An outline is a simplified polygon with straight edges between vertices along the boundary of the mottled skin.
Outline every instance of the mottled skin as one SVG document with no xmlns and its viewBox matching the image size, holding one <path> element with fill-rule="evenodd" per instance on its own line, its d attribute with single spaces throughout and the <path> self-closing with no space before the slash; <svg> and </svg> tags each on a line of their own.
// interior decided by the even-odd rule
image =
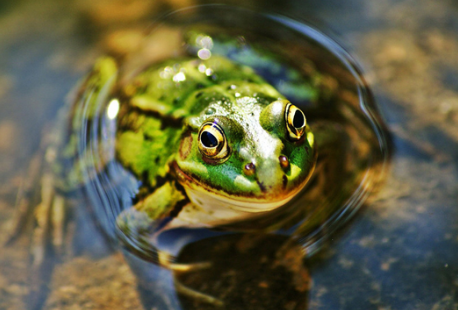
<svg viewBox="0 0 458 310">
<path fill-rule="evenodd" d="M 313 171 L 316 155 L 313 136 L 301 112 L 278 92 L 247 66 L 242 66 L 220 56 L 214 56 L 207 60 L 193 59 L 173 60 L 147 68 L 129 82 L 122 85 L 117 82 L 117 68 L 114 60 L 107 58 L 101 59 L 82 87 L 78 102 L 84 102 L 88 110 L 96 110 L 102 99 L 108 102 L 114 99 L 120 101 L 120 109 L 117 115 L 117 129 L 115 145 L 115 158 L 126 168 L 136 175 L 143 183 L 134 202 L 133 210 L 145 212 L 151 220 L 174 216 L 168 227 L 185 226 L 214 226 L 248 218 L 253 215 L 272 210 L 284 204 L 302 189 Z M 221 142 L 224 147 L 218 154 L 207 155 L 200 134 L 206 135 L 205 124 L 212 133 L 211 138 L 221 133 Z M 61 182 L 76 186 L 85 179 L 78 180 L 79 170 L 91 168 L 84 156 L 77 160 L 77 169 L 72 168 L 64 174 L 73 179 Z M 81 119 L 77 109 L 73 109 L 73 132 L 67 141 L 74 144 L 72 136 L 80 134 Z M 304 125 L 297 137 L 292 134 L 294 113 L 297 113 L 296 124 Z M 67 145 L 64 149 L 74 149 Z M 90 119 L 94 113 L 88 113 Z"/>
</svg>

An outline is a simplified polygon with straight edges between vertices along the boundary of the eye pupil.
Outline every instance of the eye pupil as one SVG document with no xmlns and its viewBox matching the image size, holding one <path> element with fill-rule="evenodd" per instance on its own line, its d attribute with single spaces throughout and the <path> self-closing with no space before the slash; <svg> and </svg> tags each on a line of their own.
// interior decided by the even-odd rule
<svg viewBox="0 0 458 310">
<path fill-rule="evenodd" d="M 201 135 L 201 140 L 203 145 L 208 148 L 214 147 L 218 145 L 218 141 L 216 137 L 214 135 L 207 131 L 203 131 Z"/>
<path fill-rule="evenodd" d="M 304 116 L 300 111 L 295 111 L 294 117 L 293 120 L 293 125 L 295 128 L 299 128 L 303 127 L 305 123 Z"/>
</svg>

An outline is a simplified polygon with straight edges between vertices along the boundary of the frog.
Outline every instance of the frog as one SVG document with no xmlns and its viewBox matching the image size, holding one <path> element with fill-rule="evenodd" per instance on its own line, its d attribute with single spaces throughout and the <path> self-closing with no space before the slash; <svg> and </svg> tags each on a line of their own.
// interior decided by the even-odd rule
<svg viewBox="0 0 458 310">
<path fill-rule="evenodd" d="M 250 67 L 223 56 L 213 55 L 207 59 L 188 57 L 167 60 L 147 67 L 130 79 L 122 80 L 119 61 L 109 56 L 98 59 L 90 73 L 77 86 L 73 100 L 60 110 L 55 128 L 47 138 L 41 155 L 44 159 L 41 169 L 41 201 L 33 207 L 37 225 L 34 232 L 33 265 L 40 266 L 47 259 L 46 249 L 49 241 L 56 250 L 64 246 L 65 225 L 68 212 L 68 197 L 88 187 L 115 164 L 137 183 L 128 207 L 119 210 L 108 204 L 104 204 L 115 217 L 102 219 L 100 223 L 110 222 L 104 228 L 108 235 L 141 257 L 154 256 L 155 263 L 170 269 L 174 268 L 172 255 L 158 246 L 155 240 L 164 232 L 179 228 L 216 228 L 262 216 L 282 207 L 299 194 L 310 180 L 316 165 L 317 155 L 315 137 L 303 111 L 283 95 Z M 211 298 L 181 287 L 181 291 L 198 298 L 215 301 Z M 114 178 L 107 183 L 118 182 Z"/>
<path fill-rule="evenodd" d="M 80 97 L 74 102 L 84 102 L 87 110 L 95 110 L 101 98 L 106 102 L 103 113 L 112 113 L 111 117 L 116 119 L 116 129 L 113 158 L 142 182 L 138 189 L 131 206 L 117 217 L 116 223 L 123 236 L 131 241 L 138 237 L 137 232 L 153 223 L 161 227 L 158 232 L 181 227 L 216 227 L 258 216 L 283 206 L 302 190 L 313 173 L 317 155 L 313 134 L 302 110 L 288 100 L 249 67 L 238 64 L 222 56 L 214 56 L 208 59 L 187 59 L 171 60 L 149 67 L 124 85 L 119 86 L 117 80 L 118 66 L 113 58 L 102 58 L 96 64 L 93 70 L 81 87 Z M 53 165 L 54 175 L 61 175 L 56 184 L 63 193 L 84 185 L 83 170 L 88 170 L 87 153 L 78 154 L 77 147 L 82 123 L 91 123 L 95 113 L 89 112 L 82 121 L 78 113 L 74 115 L 67 142 L 56 147 L 52 161 L 58 163 L 75 161 L 73 165 Z M 105 169 L 103 163 L 99 170 Z"/>
</svg>

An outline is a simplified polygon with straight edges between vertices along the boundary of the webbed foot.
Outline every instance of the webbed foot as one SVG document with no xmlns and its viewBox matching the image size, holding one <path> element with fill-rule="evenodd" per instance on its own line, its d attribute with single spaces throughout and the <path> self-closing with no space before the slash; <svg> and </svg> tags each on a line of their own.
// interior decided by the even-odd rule
<svg viewBox="0 0 458 310">
<path fill-rule="evenodd" d="M 158 223 L 150 219 L 146 213 L 132 208 L 122 212 L 117 219 L 117 225 L 120 231 L 120 238 L 127 250 L 144 259 L 160 266 L 172 272 L 174 287 L 176 292 L 197 300 L 219 307 L 224 305 L 222 301 L 214 297 L 190 288 L 184 285 L 176 279 L 176 274 L 191 272 L 209 268 L 213 265 L 209 262 L 189 263 L 190 264 L 175 263 L 173 255 L 165 251 L 158 249 L 157 245 L 159 236 L 163 231 Z"/>
</svg>

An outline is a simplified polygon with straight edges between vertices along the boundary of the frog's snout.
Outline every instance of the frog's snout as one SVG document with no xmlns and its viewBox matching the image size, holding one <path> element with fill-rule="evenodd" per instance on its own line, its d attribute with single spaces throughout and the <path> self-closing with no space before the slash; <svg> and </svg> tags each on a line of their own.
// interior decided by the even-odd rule
<svg viewBox="0 0 458 310">
<path fill-rule="evenodd" d="M 254 175 L 256 172 L 256 168 L 255 164 L 251 162 L 245 165 L 243 171 L 245 175 L 250 176 Z M 287 157 L 283 155 L 279 156 L 279 164 L 281 168 L 285 170 L 289 168 L 290 165 L 288 157 Z"/>
<path fill-rule="evenodd" d="M 289 168 L 290 164 L 289 160 L 287 156 L 282 155 L 277 158 L 279 159 L 272 162 L 261 164 L 255 165 L 252 161 L 244 166 L 243 171 L 246 176 L 250 177 L 254 176 L 256 180 L 256 183 L 260 186 L 261 192 L 265 193 L 271 190 L 282 190 L 278 187 L 285 189 L 287 181 L 286 172 Z M 267 165 L 271 167 L 263 167 Z M 272 165 L 277 166 L 272 168 Z"/>
</svg>

